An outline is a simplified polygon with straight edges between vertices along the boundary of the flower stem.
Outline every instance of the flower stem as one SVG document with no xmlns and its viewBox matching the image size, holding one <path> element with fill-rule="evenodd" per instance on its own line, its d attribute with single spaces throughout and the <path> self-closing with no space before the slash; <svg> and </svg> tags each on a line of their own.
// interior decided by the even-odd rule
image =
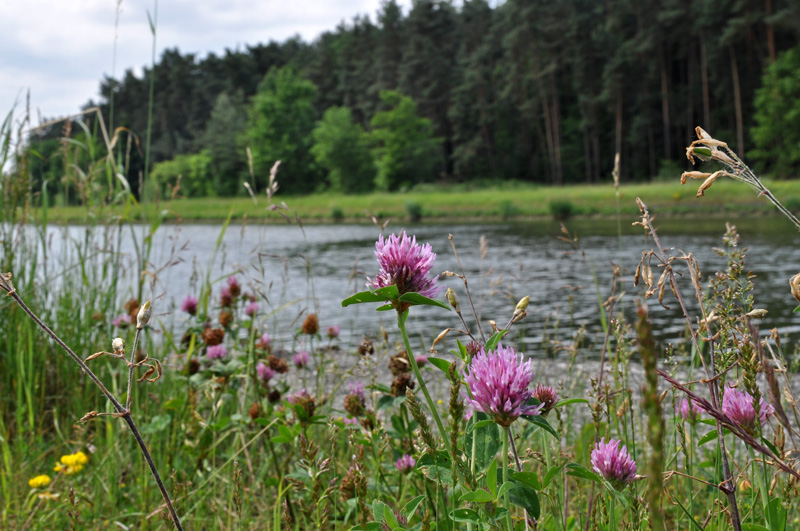
<svg viewBox="0 0 800 531">
<path fill-rule="evenodd" d="M 508 481 L 508 472 L 509 462 L 508 453 L 509 441 L 511 436 L 509 428 L 505 428 L 505 436 L 503 439 L 502 449 L 503 457 L 503 484 L 505 485 Z M 511 508 L 510 506 L 508 490 L 505 491 L 504 498 L 504 503 L 507 509 L 506 518 L 509 531 L 513 531 L 513 526 L 511 518 Z"/>
<path fill-rule="evenodd" d="M 398 312 L 398 326 L 400 330 L 406 352 L 411 366 L 415 376 L 422 390 L 445 445 L 445 446 L 455 467 L 455 457 L 441 419 L 420 372 L 414 356 L 412 352 L 408 335 L 405 324 L 409 312 L 406 310 L 402 312 Z"/>
</svg>

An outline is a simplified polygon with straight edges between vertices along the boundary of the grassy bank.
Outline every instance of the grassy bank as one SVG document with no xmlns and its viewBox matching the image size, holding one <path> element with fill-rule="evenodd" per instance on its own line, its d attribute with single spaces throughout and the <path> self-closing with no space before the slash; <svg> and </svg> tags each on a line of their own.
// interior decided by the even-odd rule
<svg viewBox="0 0 800 531">
<path fill-rule="evenodd" d="M 566 211 L 573 216 L 598 217 L 614 217 L 617 213 L 617 202 L 613 185 L 605 184 L 552 187 L 517 185 L 507 187 L 469 188 L 459 186 L 437 187 L 395 194 L 381 193 L 354 195 L 323 193 L 301 196 L 277 196 L 272 203 L 283 202 L 305 222 L 369 222 L 368 212 L 380 218 L 408 218 L 415 208 L 419 211 L 423 220 L 474 220 L 544 218 Z M 724 214 L 773 215 L 776 211 L 767 201 L 757 198 L 752 191 L 731 181 L 718 181 L 707 197 L 695 198 L 696 188 L 693 182 L 682 187 L 677 177 L 674 181 L 625 185 L 620 188 L 620 213 L 626 217 L 638 214 L 634 199 L 640 196 L 653 211 L 663 216 L 704 216 Z M 230 213 L 234 221 L 262 218 L 268 205 L 265 196 L 259 195 L 256 201 L 248 197 L 178 199 L 134 206 L 127 212 L 123 206 L 83 207 L 53 207 L 47 210 L 47 219 L 57 222 L 83 222 L 92 217 L 102 220 L 112 216 L 150 217 L 157 212 L 166 212 L 169 220 L 198 221 L 217 221 L 226 219 Z M 800 181 L 782 181 L 765 183 L 793 210 L 800 206 Z M 35 213 L 39 220 L 44 213 L 39 208 Z M 271 214 L 275 220 L 281 220 L 277 214 Z"/>
</svg>

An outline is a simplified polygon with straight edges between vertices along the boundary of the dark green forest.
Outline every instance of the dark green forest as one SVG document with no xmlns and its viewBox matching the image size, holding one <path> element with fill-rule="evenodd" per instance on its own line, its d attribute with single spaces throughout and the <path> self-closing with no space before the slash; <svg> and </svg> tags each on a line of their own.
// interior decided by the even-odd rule
<svg viewBox="0 0 800 531">
<path fill-rule="evenodd" d="M 443 0 L 415 0 L 408 14 L 392 0 L 387 0 L 376 14 L 356 16 L 308 43 L 298 37 L 200 57 L 167 49 L 153 69 L 100 81 L 100 102 L 89 101 L 85 107 L 100 106 L 109 131 L 118 131 L 115 157 L 124 164 L 127 179 L 136 194 L 151 187 L 166 195 L 180 179 L 180 195 L 244 195 L 243 180 L 263 191 L 274 160 L 281 159 L 281 191 L 288 193 L 334 190 L 349 192 L 407 189 L 425 183 L 524 181 L 552 185 L 599 182 L 611 173 L 615 153 L 620 152 L 622 181 L 645 180 L 661 175 L 675 178 L 686 162 L 684 151 L 698 124 L 756 163 L 758 169 L 780 178 L 797 177 L 800 159 L 800 0 L 508 0 L 493 8 L 486 0 L 465 0 L 458 6 Z M 59 175 L 65 170 L 64 127 L 57 125 L 30 140 L 36 153 L 29 165 L 38 187 L 44 179 L 76 201 Z M 145 154 L 151 75 L 154 79 L 149 168 Z M 98 128 L 89 115 L 84 127 L 71 126 L 71 135 L 89 135 Z"/>
</svg>

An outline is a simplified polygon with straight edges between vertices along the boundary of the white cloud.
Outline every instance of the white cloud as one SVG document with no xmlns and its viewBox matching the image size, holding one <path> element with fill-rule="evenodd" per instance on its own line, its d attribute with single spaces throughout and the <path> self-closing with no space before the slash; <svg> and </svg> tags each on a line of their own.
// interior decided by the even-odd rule
<svg viewBox="0 0 800 531">
<path fill-rule="evenodd" d="M 44 117 L 63 116 L 77 112 L 88 100 L 97 98 L 99 84 L 104 75 L 111 75 L 115 34 L 116 0 L 28 0 L 24 2 L 13 0 L 0 0 L 0 18 L 3 22 L 3 34 L 0 45 L 0 114 L 5 115 L 18 97 L 30 89 L 33 115 L 37 108 Z M 368 14 L 373 21 L 381 0 L 163 0 L 157 5 L 157 59 L 165 48 L 177 48 L 183 53 L 196 53 L 199 57 L 272 40 L 281 41 L 298 34 L 308 42 L 324 31 L 333 30 L 343 20 L 348 21 L 358 14 Z M 153 1 L 122 0 L 120 6 L 115 74 L 119 78 L 129 67 L 138 73 L 151 62 L 152 40 L 147 13 L 154 13 Z M 409 9 L 412 0 L 399 0 L 405 11 Z"/>
</svg>

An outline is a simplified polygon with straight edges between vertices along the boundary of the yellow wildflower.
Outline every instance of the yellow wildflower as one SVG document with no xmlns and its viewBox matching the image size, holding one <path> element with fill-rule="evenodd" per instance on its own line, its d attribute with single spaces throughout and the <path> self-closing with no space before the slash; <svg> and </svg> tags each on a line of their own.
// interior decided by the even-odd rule
<svg viewBox="0 0 800 531">
<path fill-rule="evenodd" d="M 45 491 L 41 493 L 37 494 L 38 499 L 49 500 L 55 500 L 59 498 L 60 494 L 58 493 L 53 493 Z"/>
<path fill-rule="evenodd" d="M 39 475 L 29 480 L 28 484 L 32 488 L 40 488 L 45 487 L 50 484 L 51 480 L 50 476 L 44 475 Z"/>
<path fill-rule="evenodd" d="M 69 475 L 75 474 L 79 472 L 83 469 L 83 465 L 77 464 L 76 465 L 68 466 L 65 473 Z"/>
</svg>

